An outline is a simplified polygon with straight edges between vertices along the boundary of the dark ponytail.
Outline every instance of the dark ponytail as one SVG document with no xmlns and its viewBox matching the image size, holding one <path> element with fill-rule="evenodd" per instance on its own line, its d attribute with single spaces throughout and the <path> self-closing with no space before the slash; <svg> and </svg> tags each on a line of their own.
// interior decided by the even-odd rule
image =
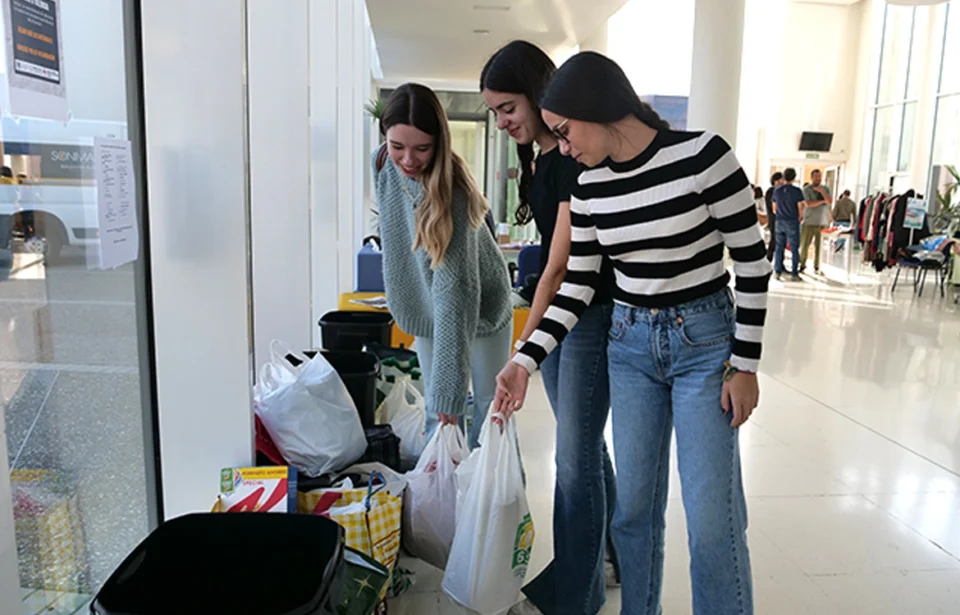
<svg viewBox="0 0 960 615">
<path fill-rule="evenodd" d="M 670 125 L 666 120 L 662 119 L 652 106 L 638 98 L 638 107 L 634 114 L 640 121 L 656 130 L 670 130 Z"/>
<path fill-rule="evenodd" d="M 670 130 L 669 123 L 662 119 L 652 107 L 640 99 L 621 67 L 607 57 L 595 52 L 581 52 L 571 58 L 559 68 L 550 83 L 541 102 L 541 107 L 566 118 L 600 124 L 612 124 L 632 115 L 655 130 Z"/>
<path fill-rule="evenodd" d="M 529 196 L 530 188 L 533 182 L 533 163 L 535 157 L 533 143 L 523 144 L 517 143 L 517 150 L 520 166 L 520 174 L 518 178 L 518 188 L 519 202 L 515 214 L 515 223 L 519 226 L 524 226 L 530 223 L 534 217 L 533 210 L 529 200 Z"/>
<path fill-rule="evenodd" d="M 488 61 L 481 72 L 480 83 L 480 91 L 487 90 L 504 93 L 524 95 L 528 100 L 533 113 L 539 121 L 541 131 L 549 131 L 549 127 L 542 120 L 539 102 L 549 82 L 556 70 L 555 63 L 538 47 L 528 42 L 518 40 L 508 44 L 495 53 Z M 515 217 L 516 225 L 524 226 L 533 220 L 533 212 L 529 199 L 529 193 L 533 178 L 534 144 L 518 144 L 517 149 L 520 166 L 518 185 L 519 202 Z"/>
</svg>

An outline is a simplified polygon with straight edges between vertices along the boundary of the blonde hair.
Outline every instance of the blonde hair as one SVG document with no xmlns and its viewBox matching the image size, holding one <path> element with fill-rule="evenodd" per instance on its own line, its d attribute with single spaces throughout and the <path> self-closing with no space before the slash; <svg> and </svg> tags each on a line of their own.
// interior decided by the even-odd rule
<svg viewBox="0 0 960 615">
<path fill-rule="evenodd" d="M 466 214 L 471 229 L 478 229 L 484 222 L 484 217 L 489 207 L 464 160 L 452 150 L 451 138 L 447 116 L 441 103 L 434 92 L 425 86 L 410 83 L 400 86 L 391 96 L 386 105 L 381 122 L 381 131 L 384 135 L 390 127 L 399 124 L 410 125 L 434 137 L 434 158 L 422 177 L 425 194 L 415 213 L 415 238 L 412 250 L 423 248 L 430 258 L 434 269 L 442 265 L 453 234 L 454 227 L 453 218 L 454 195 L 457 190 L 462 191 L 466 197 Z"/>
</svg>

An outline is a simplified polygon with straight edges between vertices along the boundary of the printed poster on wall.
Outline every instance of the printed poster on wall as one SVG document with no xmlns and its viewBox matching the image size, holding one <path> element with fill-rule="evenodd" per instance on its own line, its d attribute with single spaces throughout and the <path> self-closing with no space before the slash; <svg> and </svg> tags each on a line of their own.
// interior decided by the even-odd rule
<svg viewBox="0 0 960 615">
<path fill-rule="evenodd" d="M 96 180 L 100 243 L 100 269 L 114 268 L 136 260 L 139 255 L 139 230 L 136 208 L 136 191 L 131 142 L 126 140 L 94 138 L 94 169 Z"/>
<path fill-rule="evenodd" d="M 922 229 L 927 210 L 926 201 L 921 199 L 911 198 L 908 201 L 904 222 L 904 228 L 913 229 Z"/>
<path fill-rule="evenodd" d="M 47 119 L 65 122 L 69 120 L 69 109 L 67 100 L 61 37 L 59 0 L 2 0 L 5 22 L 5 38 L 10 107 L 9 111 L 12 115 Z"/>
</svg>

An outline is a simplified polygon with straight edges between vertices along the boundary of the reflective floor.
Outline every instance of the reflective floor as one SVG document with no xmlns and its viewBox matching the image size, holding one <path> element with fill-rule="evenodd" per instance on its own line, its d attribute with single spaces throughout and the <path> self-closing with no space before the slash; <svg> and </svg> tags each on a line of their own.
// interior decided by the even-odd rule
<svg viewBox="0 0 960 615">
<path fill-rule="evenodd" d="M 79 612 L 117 565 L 148 532 L 148 512 L 144 449 L 144 417 L 141 404 L 134 276 L 130 266 L 103 272 L 86 264 L 93 261 L 89 255 L 73 249 L 58 266 L 47 266 L 39 256 L 17 252 L 8 277 L 0 280 L 0 412 L 12 482 L 24 615 Z"/>
<path fill-rule="evenodd" d="M 890 295 L 891 272 L 878 278 L 865 272 L 849 288 L 822 278 L 806 277 L 804 283 L 774 283 L 766 332 L 760 408 L 742 433 L 744 475 L 751 516 L 750 543 L 753 559 L 757 613 L 783 615 L 844 615 L 957 614 L 960 608 L 960 311 L 949 297 L 943 301 L 931 282 L 921 298 L 915 298 L 909 282 Z M 550 560 L 553 468 L 553 419 L 538 381 L 528 404 L 518 419 L 529 484 L 528 491 L 538 532 L 531 573 L 540 570 Z M 667 615 L 691 614 L 685 523 L 678 480 L 674 470 L 667 521 L 667 557 L 663 607 Z M 390 615 L 430 615 L 462 612 L 438 591 L 441 573 L 414 562 L 405 562 L 419 574 L 412 593 L 394 602 Z M 605 615 L 619 613 L 619 592 L 610 590 Z M 840 277 L 840 270 L 825 268 L 828 276 Z"/>
</svg>

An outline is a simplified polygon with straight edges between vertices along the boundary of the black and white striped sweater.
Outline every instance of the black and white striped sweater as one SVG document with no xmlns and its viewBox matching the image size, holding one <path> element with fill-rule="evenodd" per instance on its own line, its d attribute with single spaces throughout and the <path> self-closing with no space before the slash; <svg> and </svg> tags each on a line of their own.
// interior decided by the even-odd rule
<svg viewBox="0 0 960 615">
<path fill-rule="evenodd" d="M 614 264 L 617 282 L 612 294 L 618 303 L 641 308 L 668 308 L 716 293 L 728 285 L 731 279 L 724 264 L 724 248 L 729 249 L 735 274 L 736 326 L 731 363 L 740 370 L 754 372 L 758 370 L 771 266 L 768 262 L 749 182 L 728 143 L 721 137 L 711 133 L 660 131 L 650 146 L 636 158 L 624 163 L 610 162 L 582 173 L 571 197 L 571 252 L 566 279 L 539 327 L 513 359 L 532 373 L 574 326 L 591 301 L 599 285 L 602 256 L 607 256 Z"/>
</svg>

